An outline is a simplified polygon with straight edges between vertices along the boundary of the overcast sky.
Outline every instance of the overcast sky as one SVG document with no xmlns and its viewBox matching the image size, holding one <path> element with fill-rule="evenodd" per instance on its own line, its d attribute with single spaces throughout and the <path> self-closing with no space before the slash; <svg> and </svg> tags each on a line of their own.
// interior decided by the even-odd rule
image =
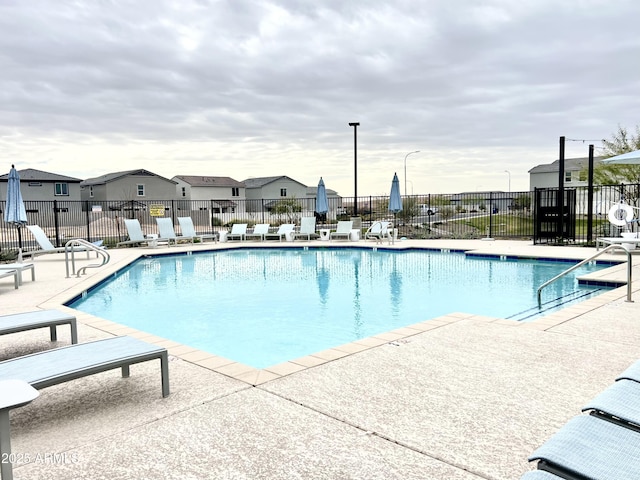
<svg viewBox="0 0 640 480">
<path fill-rule="evenodd" d="M 285 175 L 312 186 L 320 179 L 343 196 L 354 195 L 354 133 L 348 122 L 358 122 L 358 195 L 388 194 L 393 173 L 398 172 L 403 194 L 405 155 L 418 149 L 406 160 L 408 193 L 453 193 L 463 191 L 504 190 L 528 190 L 528 169 L 558 159 L 558 137 L 587 141 L 567 143 L 566 158 L 588 156 L 588 144 L 610 137 L 620 124 L 632 130 L 640 123 L 640 1 L 634 0 L 285 0 L 0 0 L 0 157 L 5 164 L 0 173 L 8 173 L 11 162 L 19 169 L 33 168 L 85 179 L 115 171 L 144 168 L 163 176 L 186 175 L 229 176 L 240 181 L 250 177 Z"/>
</svg>

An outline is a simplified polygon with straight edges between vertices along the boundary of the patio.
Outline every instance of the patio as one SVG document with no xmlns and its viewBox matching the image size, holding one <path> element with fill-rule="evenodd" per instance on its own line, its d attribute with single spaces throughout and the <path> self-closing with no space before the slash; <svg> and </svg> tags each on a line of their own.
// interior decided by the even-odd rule
<svg viewBox="0 0 640 480">
<path fill-rule="evenodd" d="M 136 336 L 168 347 L 170 355 L 171 396 L 162 399 L 156 363 L 133 365 L 130 379 L 121 379 L 119 371 L 111 371 L 42 390 L 35 402 L 12 412 L 12 449 L 19 461 L 14 467 L 15 479 L 201 479 L 293 479 L 516 479 L 532 467 L 525 459 L 581 408 L 586 402 L 613 382 L 616 375 L 637 359 L 640 334 L 637 280 L 633 303 L 625 303 L 626 288 L 617 289 L 529 324 L 477 316 L 470 312 L 456 312 L 453 300 L 451 314 L 431 321 L 427 330 L 407 336 L 384 334 L 340 347 L 306 359 L 307 365 L 290 363 L 249 375 L 236 372 L 222 373 L 224 366 L 202 361 L 203 355 L 191 348 L 138 332 Z M 167 249 L 136 248 L 109 250 L 112 263 L 81 278 L 65 278 L 64 254 L 49 255 L 36 259 L 37 281 L 26 281 L 17 291 L 6 278 L 0 287 L 3 314 L 43 308 L 59 308 L 62 303 L 140 255 L 163 252 Z M 594 248 L 537 246 L 522 241 L 430 240 L 398 242 L 395 247 L 459 248 L 513 255 L 584 258 L 596 252 Z M 0 337 L 0 360 L 52 347 L 47 328 Z M 78 312 L 79 341 L 83 342 L 131 331 Z M 192 249 L 224 248 L 228 245 L 203 244 Z M 70 343 L 66 331 L 59 336 L 58 346 Z M 634 277 L 638 279 L 640 261 L 635 257 Z M 624 268 L 615 267 L 614 275 L 624 275 Z M 172 252 L 191 247 L 172 247 Z"/>
</svg>

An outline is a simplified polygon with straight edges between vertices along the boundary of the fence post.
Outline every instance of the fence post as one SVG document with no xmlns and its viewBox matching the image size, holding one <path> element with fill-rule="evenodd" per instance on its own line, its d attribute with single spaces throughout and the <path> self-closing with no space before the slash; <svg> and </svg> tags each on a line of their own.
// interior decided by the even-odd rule
<svg viewBox="0 0 640 480">
<path fill-rule="evenodd" d="M 489 238 L 493 238 L 493 222 L 494 216 L 493 195 L 493 191 L 489 192 L 489 209 L 490 213 L 489 222 L 489 232 L 488 236 Z"/>
<path fill-rule="evenodd" d="M 58 206 L 58 202 L 55 198 L 53 202 L 54 223 L 55 237 L 56 243 L 56 247 L 60 247 L 60 234 L 59 230 L 60 226 L 59 227 Z"/>
<path fill-rule="evenodd" d="M 86 228 L 87 226 L 86 233 L 86 240 L 90 242 L 91 242 L 90 221 L 89 200 L 84 200 L 86 215 Z"/>
</svg>

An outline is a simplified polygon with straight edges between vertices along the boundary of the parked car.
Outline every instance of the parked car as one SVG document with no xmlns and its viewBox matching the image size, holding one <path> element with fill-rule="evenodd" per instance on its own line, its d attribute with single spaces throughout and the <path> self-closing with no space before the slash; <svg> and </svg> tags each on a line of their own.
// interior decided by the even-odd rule
<svg viewBox="0 0 640 480">
<path fill-rule="evenodd" d="M 436 207 L 425 204 L 419 204 L 418 206 L 420 215 L 433 215 L 438 213 L 438 208 Z"/>
</svg>

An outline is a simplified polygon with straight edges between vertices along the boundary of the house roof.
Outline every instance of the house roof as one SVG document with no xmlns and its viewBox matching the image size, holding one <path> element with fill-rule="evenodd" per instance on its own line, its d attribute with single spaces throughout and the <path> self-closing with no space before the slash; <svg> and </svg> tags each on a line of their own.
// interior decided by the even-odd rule
<svg viewBox="0 0 640 480">
<path fill-rule="evenodd" d="M 22 182 L 33 182 L 37 181 L 42 182 L 54 182 L 63 181 L 69 183 L 79 183 L 83 180 L 76 178 L 63 175 L 28 168 L 30 169 L 18 170 Z M 0 181 L 8 181 L 8 172 L 7 174 L 0 176 Z"/>
<path fill-rule="evenodd" d="M 211 201 L 221 207 L 233 207 L 237 206 L 237 203 L 230 200 L 213 200 Z"/>
<path fill-rule="evenodd" d="M 212 176 L 179 175 L 173 177 L 174 179 L 178 179 L 188 184 L 193 187 L 237 187 L 241 188 L 245 186 L 242 182 L 237 181 L 230 177 Z"/>
<path fill-rule="evenodd" d="M 260 188 L 271 183 L 284 179 L 292 181 L 304 187 L 307 186 L 287 176 L 273 176 L 271 177 L 259 177 L 246 179 L 242 182 L 247 189 L 256 188 Z"/>
<path fill-rule="evenodd" d="M 581 157 L 579 158 L 573 158 L 565 159 L 565 166 L 564 164 L 565 171 L 579 171 L 588 167 L 588 157 Z M 527 173 L 546 173 L 559 172 L 559 160 L 556 160 L 549 164 L 542 164 L 534 167 Z M 604 157 L 594 157 L 594 165 L 597 165 Z"/>
<path fill-rule="evenodd" d="M 84 180 L 81 184 L 82 186 L 99 185 L 105 184 L 127 176 L 151 176 L 160 178 L 172 183 L 176 184 L 177 182 L 166 178 L 144 169 L 137 169 L 133 170 L 109 173 L 101 176 Z"/>
<path fill-rule="evenodd" d="M 314 197 L 318 196 L 317 195 L 317 186 L 312 186 L 314 187 L 307 187 L 307 196 Z M 338 196 L 338 195 L 337 191 L 332 190 L 325 187 L 326 193 L 328 197 L 334 197 Z"/>
</svg>

